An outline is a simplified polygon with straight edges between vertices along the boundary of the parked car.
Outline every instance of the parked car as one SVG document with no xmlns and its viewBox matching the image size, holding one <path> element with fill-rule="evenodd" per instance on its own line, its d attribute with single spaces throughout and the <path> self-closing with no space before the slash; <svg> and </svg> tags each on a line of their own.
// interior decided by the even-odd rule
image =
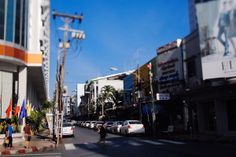
<svg viewBox="0 0 236 157">
<path fill-rule="evenodd" d="M 120 133 L 120 128 L 123 124 L 123 121 L 118 121 L 114 122 L 110 129 L 112 133 Z"/>
<path fill-rule="evenodd" d="M 74 132 L 75 126 L 74 126 L 70 123 L 63 123 L 62 134 L 62 136 L 73 136 L 74 138 Z"/>
<path fill-rule="evenodd" d="M 89 127 L 89 128 L 94 129 L 96 121 L 91 121 Z"/>
<path fill-rule="evenodd" d="M 109 122 L 111 121 L 107 122 L 104 124 L 104 128 L 109 132 L 112 131 L 110 129 L 114 122 Z"/>
<path fill-rule="evenodd" d="M 88 128 L 89 128 L 90 124 L 90 121 L 86 121 L 85 123 L 85 127 Z"/>
<path fill-rule="evenodd" d="M 104 121 L 95 121 L 97 122 L 93 125 L 95 125 L 94 128 L 95 129 L 97 130 L 100 126 L 104 124 Z"/>
<path fill-rule="evenodd" d="M 71 124 L 75 126 L 77 123 L 77 121 L 75 120 L 73 120 L 72 119 Z"/>
<path fill-rule="evenodd" d="M 128 120 L 124 121 L 124 122 L 122 127 L 120 127 L 120 131 L 121 133 L 126 135 L 133 134 L 143 134 L 145 133 L 145 129 L 143 124 L 140 121 L 136 120 Z"/>
</svg>

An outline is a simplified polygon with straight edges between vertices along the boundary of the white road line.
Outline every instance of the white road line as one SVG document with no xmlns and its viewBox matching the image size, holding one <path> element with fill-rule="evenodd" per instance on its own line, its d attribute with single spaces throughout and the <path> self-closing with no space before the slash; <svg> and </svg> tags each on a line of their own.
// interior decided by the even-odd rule
<svg viewBox="0 0 236 157">
<path fill-rule="evenodd" d="M 148 143 L 149 144 L 158 145 L 162 145 L 164 144 L 159 142 L 147 140 L 139 140 L 142 142 Z"/>
<path fill-rule="evenodd" d="M 88 142 L 84 143 L 85 144 L 87 148 L 92 149 L 97 148 L 97 146 L 96 145 L 92 143 L 86 143 Z"/>
<path fill-rule="evenodd" d="M 132 141 L 128 141 L 128 145 L 129 144 L 133 146 L 141 146 L 142 144 Z"/>
<path fill-rule="evenodd" d="M 158 141 L 169 143 L 174 144 L 184 144 L 186 143 L 175 141 L 169 140 L 159 139 Z"/>
<path fill-rule="evenodd" d="M 64 144 L 66 150 L 76 150 L 76 148 L 74 144 Z"/>
</svg>

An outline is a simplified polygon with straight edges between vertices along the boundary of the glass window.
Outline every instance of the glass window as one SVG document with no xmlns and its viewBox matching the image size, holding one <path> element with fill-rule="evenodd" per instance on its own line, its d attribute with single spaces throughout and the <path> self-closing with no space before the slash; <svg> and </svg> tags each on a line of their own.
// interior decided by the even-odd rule
<svg viewBox="0 0 236 157">
<path fill-rule="evenodd" d="M 25 13 L 26 11 L 25 20 L 25 24 L 26 22 L 25 28 L 26 26 L 25 31 L 26 31 L 25 36 L 25 41 L 26 39 L 25 44 L 26 49 L 28 46 L 28 4 L 29 4 L 28 0 L 26 0 L 25 5 Z"/>
<path fill-rule="evenodd" d="M 26 17 L 25 12 L 25 7 L 26 3 L 25 5 L 25 0 L 23 0 L 23 10 L 22 23 L 22 33 L 21 40 L 21 44 L 24 48 L 25 44 L 25 15 Z"/>
<path fill-rule="evenodd" d="M 13 17 L 14 11 L 14 0 L 8 0 L 7 7 L 7 20 L 6 39 L 8 41 L 13 41 L 13 25 L 14 15 Z"/>
<path fill-rule="evenodd" d="M 0 0 L 0 39 L 4 39 L 4 27 L 5 13 L 5 0 Z"/>
<path fill-rule="evenodd" d="M 21 13 L 21 0 L 16 0 L 16 14 L 15 19 L 16 17 L 15 22 L 15 43 L 19 44 L 20 42 L 20 27 Z"/>
</svg>

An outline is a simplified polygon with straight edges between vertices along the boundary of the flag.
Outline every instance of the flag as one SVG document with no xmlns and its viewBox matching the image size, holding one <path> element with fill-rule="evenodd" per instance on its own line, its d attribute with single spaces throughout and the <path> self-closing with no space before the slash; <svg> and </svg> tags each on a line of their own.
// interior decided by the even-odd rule
<svg viewBox="0 0 236 157">
<path fill-rule="evenodd" d="M 27 116 L 30 116 L 31 112 L 31 107 L 28 99 L 26 106 Z"/>
<path fill-rule="evenodd" d="M 27 114 L 26 111 L 25 107 L 26 103 L 25 104 L 25 99 L 24 99 L 21 106 L 19 118 L 22 119 L 27 116 L 25 115 Z"/>
<path fill-rule="evenodd" d="M 10 113 L 12 110 L 12 100 L 11 98 L 8 106 L 8 107 L 5 112 L 6 114 L 6 118 L 10 118 Z"/>
<path fill-rule="evenodd" d="M 20 110 L 19 102 L 18 102 L 17 102 L 14 112 L 14 116 L 17 116 Z M 19 99 L 17 100 L 19 101 Z"/>
</svg>

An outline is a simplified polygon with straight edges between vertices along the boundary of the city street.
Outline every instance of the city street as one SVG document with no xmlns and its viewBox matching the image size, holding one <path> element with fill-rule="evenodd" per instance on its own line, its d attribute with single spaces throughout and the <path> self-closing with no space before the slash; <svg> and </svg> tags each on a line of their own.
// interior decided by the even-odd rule
<svg viewBox="0 0 236 157">
<path fill-rule="evenodd" d="M 89 129 L 77 127 L 75 131 L 75 137 L 69 137 L 63 138 L 63 144 L 59 147 L 57 151 L 44 153 L 45 154 L 36 154 L 33 156 L 53 156 L 84 157 L 103 157 L 107 156 L 118 157 L 145 157 L 155 157 L 159 156 L 168 157 L 181 157 L 186 156 L 195 157 L 199 156 L 204 157 L 215 156 L 213 157 L 231 156 L 235 156 L 236 146 L 225 144 L 201 143 L 189 143 L 178 141 L 159 139 L 154 139 L 142 137 L 127 137 L 118 135 L 108 134 L 106 144 L 97 144 L 99 137 L 97 132 Z"/>
</svg>

